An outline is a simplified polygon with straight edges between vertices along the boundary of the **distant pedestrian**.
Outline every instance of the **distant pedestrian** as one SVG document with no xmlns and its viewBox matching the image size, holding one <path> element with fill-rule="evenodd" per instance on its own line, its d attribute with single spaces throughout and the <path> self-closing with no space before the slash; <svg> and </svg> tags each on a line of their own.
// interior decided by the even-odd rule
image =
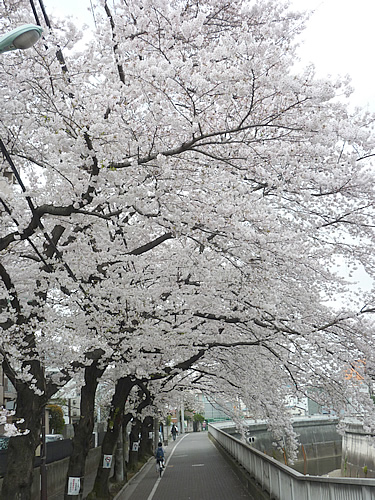
<svg viewBox="0 0 375 500">
<path fill-rule="evenodd" d="M 175 441 L 178 433 L 178 430 L 174 423 L 171 429 L 171 433 L 174 441 Z"/>
</svg>

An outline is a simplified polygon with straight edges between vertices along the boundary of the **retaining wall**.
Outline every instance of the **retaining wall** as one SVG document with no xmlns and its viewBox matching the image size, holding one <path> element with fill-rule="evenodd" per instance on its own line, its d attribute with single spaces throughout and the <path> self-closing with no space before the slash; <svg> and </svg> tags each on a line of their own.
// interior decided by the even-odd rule
<svg viewBox="0 0 375 500">
<path fill-rule="evenodd" d="M 235 459 L 239 466 L 246 470 L 250 477 L 268 494 L 270 499 L 283 500 L 331 500 L 335 499 L 346 500 L 375 500 L 375 479 L 333 478 L 304 475 L 298 472 L 257 450 L 236 438 L 215 427 L 215 424 L 209 424 L 209 431 L 211 435 L 220 446 Z"/>
<path fill-rule="evenodd" d="M 343 438 L 341 469 L 341 473 L 343 477 L 364 477 L 375 478 L 375 447 L 373 446 L 375 443 L 375 436 L 370 436 L 365 433 L 362 424 L 354 422 L 348 422 L 346 425 L 345 432 Z"/>
<path fill-rule="evenodd" d="M 293 464 L 288 464 L 288 457 L 274 445 L 274 439 L 272 435 L 269 431 L 266 423 L 256 423 L 253 421 L 247 421 L 247 444 L 288 465 L 302 474 L 319 475 L 327 474 L 332 471 L 341 468 L 342 444 L 342 436 L 338 434 L 337 430 L 338 418 L 316 416 L 305 418 L 298 418 L 294 419 L 293 424 L 294 431 L 297 433 L 300 444 L 298 450 L 298 455 Z M 217 427 L 241 440 L 241 436 L 237 431 L 232 422 L 229 426 L 224 423 L 216 425 Z"/>
</svg>

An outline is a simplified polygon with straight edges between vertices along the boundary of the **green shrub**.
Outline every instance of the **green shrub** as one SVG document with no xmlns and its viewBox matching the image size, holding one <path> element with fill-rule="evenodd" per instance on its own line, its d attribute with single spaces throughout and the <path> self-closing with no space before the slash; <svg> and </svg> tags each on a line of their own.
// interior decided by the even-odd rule
<svg viewBox="0 0 375 500">
<path fill-rule="evenodd" d="M 54 404 L 47 405 L 47 407 L 49 411 L 49 424 L 51 432 L 58 434 L 62 433 L 63 430 L 65 425 L 64 416 L 62 408 L 58 405 Z"/>
<path fill-rule="evenodd" d="M 204 416 L 200 415 L 202 414 L 196 413 L 195 412 L 193 419 L 195 422 L 199 422 L 201 423 L 205 420 Z"/>
</svg>

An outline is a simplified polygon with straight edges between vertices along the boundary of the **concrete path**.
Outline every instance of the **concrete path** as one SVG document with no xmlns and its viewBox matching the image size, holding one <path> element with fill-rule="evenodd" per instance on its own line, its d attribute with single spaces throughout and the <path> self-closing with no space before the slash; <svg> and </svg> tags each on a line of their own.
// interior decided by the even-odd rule
<svg viewBox="0 0 375 500">
<path fill-rule="evenodd" d="M 243 500 L 251 500 L 252 498 L 242 484 L 229 464 L 209 439 L 206 431 L 179 436 L 175 442 L 171 441 L 169 446 L 165 447 L 166 455 L 166 468 L 161 478 L 157 474 L 155 460 L 151 459 L 145 466 L 125 487 L 116 497 L 116 500 Z"/>
</svg>

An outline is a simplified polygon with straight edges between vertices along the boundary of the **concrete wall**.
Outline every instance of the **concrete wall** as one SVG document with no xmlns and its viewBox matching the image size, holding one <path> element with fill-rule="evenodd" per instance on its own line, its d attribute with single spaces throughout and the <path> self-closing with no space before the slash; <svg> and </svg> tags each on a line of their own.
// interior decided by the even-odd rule
<svg viewBox="0 0 375 500">
<path fill-rule="evenodd" d="M 57 461 L 47 465 L 47 499 L 58 493 L 64 491 L 69 461 L 69 457 L 62 460 Z M 90 449 L 86 462 L 85 476 L 86 476 L 97 469 L 101 455 L 101 447 Z M 38 467 L 34 469 L 34 475 L 31 496 L 31 500 L 40 500 L 40 469 Z M 3 478 L 0 478 L 0 492 L 1 490 Z"/>
<path fill-rule="evenodd" d="M 275 500 L 349 500 L 375 500 L 375 479 L 347 478 L 335 478 L 304 475 L 279 462 L 222 431 L 214 424 L 209 424 L 209 432 L 216 441 L 237 463 L 239 467 L 243 468 L 262 491 L 267 493 L 269 498 Z"/>
<path fill-rule="evenodd" d="M 289 466 L 303 474 L 318 475 L 326 474 L 341 467 L 342 445 L 342 436 L 338 434 L 336 428 L 338 421 L 334 418 L 317 416 L 318 417 L 302 417 L 294 420 L 293 427 L 299 437 L 300 443 L 297 460 Z M 251 446 L 285 464 L 289 465 L 287 457 L 273 445 L 274 439 L 272 435 L 267 429 L 266 423 L 256 423 L 252 421 L 247 422 L 248 431 L 246 443 Z M 221 429 L 239 439 L 242 439 L 233 426 L 224 423 L 220 425 Z"/>
<path fill-rule="evenodd" d="M 366 435 L 361 424 L 356 422 L 352 422 L 347 424 L 343 438 L 341 469 L 341 473 L 343 477 L 362 477 L 375 478 L 375 449 L 370 440 L 370 438 L 375 445 L 375 436 L 370 437 Z"/>
</svg>

